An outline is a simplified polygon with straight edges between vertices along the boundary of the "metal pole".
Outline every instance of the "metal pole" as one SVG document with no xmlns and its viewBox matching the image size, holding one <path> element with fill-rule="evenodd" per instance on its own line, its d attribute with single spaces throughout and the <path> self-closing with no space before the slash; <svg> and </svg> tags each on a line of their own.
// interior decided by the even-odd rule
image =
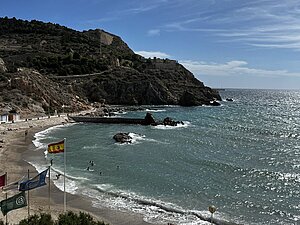
<svg viewBox="0 0 300 225">
<path fill-rule="evenodd" d="M 7 179 L 8 181 L 7 175 L 7 171 L 5 174 L 5 185 L 7 185 Z M 7 214 L 6 215 L 6 225 L 8 225 L 8 221 Z M 5 195 L 6 200 L 7 202 L 7 191 Z M 7 206 L 6 205 L 6 207 L 7 207 Z"/>
<path fill-rule="evenodd" d="M 30 201 L 29 196 L 30 198 L 29 192 L 29 188 L 27 192 L 28 196 L 27 195 L 28 203 L 28 218 L 29 220 L 30 212 Z M 28 170 L 28 181 L 30 179 L 29 168 Z"/>
<path fill-rule="evenodd" d="M 51 164 L 49 167 L 49 176 L 48 185 L 48 189 L 49 193 L 48 194 L 49 200 L 48 205 L 49 203 L 49 214 L 50 212 L 50 206 L 51 202 L 50 201 L 51 197 L 50 192 L 51 194 L 51 187 L 50 178 Z"/>
<path fill-rule="evenodd" d="M 66 149 L 66 138 L 64 138 L 64 212 L 66 212 L 66 180 L 65 182 L 66 178 L 66 152 L 67 154 Z"/>
</svg>

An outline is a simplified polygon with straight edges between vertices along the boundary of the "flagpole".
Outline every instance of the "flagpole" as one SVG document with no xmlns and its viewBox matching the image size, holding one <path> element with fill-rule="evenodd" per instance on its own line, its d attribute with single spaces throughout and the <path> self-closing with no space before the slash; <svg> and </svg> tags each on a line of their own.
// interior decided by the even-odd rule
<svg viewBox="0 0 300 225">
<path fill-rule="evenodd" d="M 27 192 L 28 194 L 28 198 L 27 196 L 28 200 L 28 218 L 29 220 L 30 212 L 30 207 L 29 194 L 29 188 Z M 29 168 L 28 170 L 28 181 L 30 179 Z"/>
<path fill-rule="evenodd" d="M 64 138 L 64 212 L 66 212 L 66 152 L 67 154 L 66 148 L 67 150 L 66 145 L 66 138 Z"/>
<path fill-rule="evenodd" d="M 49 199 L 48 198 L 49 202 L 48 200 L 49 208 L 49 213 L 50 211 L 50 198 L 51 196 L 50 195 L 51 191 L 50 193 L 51 187 L 51 185 L 50 180 L 51 182 L 50 178 L 51 164 L 49 167 L 49 174 L 48 187 L 49 185 L 48 191 L 49 191 L 48 195 Z"/>
<path fill-rule="evenodd" d="M 7 179 L 8 181 L 7 175 L 7 171 L 5 174 L 5 185 L 7 185 Z M 8 225 L 8 221 L 7 214 L 6 215 L 6 225 Z M 7 190 L 5 196 L 6 198 L 6 202 L 7 200 Z"/>
</svg>

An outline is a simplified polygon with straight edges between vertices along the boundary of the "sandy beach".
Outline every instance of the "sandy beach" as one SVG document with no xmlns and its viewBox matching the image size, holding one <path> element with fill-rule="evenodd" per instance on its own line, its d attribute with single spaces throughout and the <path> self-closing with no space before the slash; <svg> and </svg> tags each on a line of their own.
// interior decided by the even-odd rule
<svg viewBox="0 0 300 225">
<path fill-rule="evenodd" d="M 30 171 L 30 178 L 37 174 L 36 169 L 24 160 L 24 155 L 29 154 L 35 149 L 35 147 L 32 142 L 35 133 L 46 129 L 52 126 L 68 123 L 67 116 L 63 115 L 59 117 L 57 116 L 49 118 L 48 117 L 23 121 L 18 121 L 14 123 L 6 123 L 0 125 L 0 171 L 1 175 L 7 172 L 8 176 L 8 183 L 14 182 L 23 176 L 26 175 L 28 170 Z M 15 224 L 28 217 L 28 210 L 31 215 L 41 213 L 51 213 L 52 217 L 55 218 L 61 213 L 63 213 L 63 192 L 61 191 L 51 182 L 51 192 L 50 203 L 49 205 L 48 185 L 30 191 L 29 200 L 29 209 L 26 207 L 9 212 L 7 219 L 9 224 Z M 92 207 L 91 199 L 86 198 L 82 196 L 67 194 L 67 209 L 76 212 L 82 211 L 90 213 L 96 220 L 103 221 L 112 225 L 124 225 L 128 224 L 135 225 L 147 225 L 147 224 L 140 215 L 117 211 L 107 208 L 98 208 Z M 8 192 L 8 197 L 10 197 L 18 192 Z M 5 199 L 5 194 L 1 192 L 1 200 Z M 5 218 L 1 213 L 0 217 L 5 223 Z M 24 134 L 27 130 L 27 135 Z"/>
</svg>

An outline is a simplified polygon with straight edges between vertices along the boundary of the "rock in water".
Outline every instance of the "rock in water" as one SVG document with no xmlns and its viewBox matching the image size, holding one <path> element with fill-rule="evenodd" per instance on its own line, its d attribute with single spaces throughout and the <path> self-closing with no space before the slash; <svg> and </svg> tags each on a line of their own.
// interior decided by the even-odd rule
<svg viewBox="0 0 300 225">
<path fill-rule="evenodd" d="M 124 133 L 120 132 L 122 133 L 118 133 L 113 136 L 113 140 L 114 138 L 117 142 L 124 143 L 131 143 L 132 137 L 129 136 L 129 133 Z"/>
<path fill-rule="evenodd" d="M 156 122 L 154 118 L 151 113 L 147 112 L 145 117 L 144 120 L 145 125 L 155 125 L 156 123 Z"/>
<path fill-rule="evenodd" d="M 177 126 L 179 124 L 183 124 L 183 122 L 181 121 L 175 121 L 169 117 L 166 117 L 163 121 L 163 125 L 168 126 L 166 125 L 171 126 Z"/>
</svg>

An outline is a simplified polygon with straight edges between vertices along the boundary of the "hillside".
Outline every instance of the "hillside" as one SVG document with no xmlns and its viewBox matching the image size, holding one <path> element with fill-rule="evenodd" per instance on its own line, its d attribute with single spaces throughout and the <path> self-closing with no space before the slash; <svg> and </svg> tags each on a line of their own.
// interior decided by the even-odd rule
<svg viewBox="0 0 300 225">
<path fill-rule="evenodd" d="M 99 29 L 80 32 L 56 24 L 39 22 L 35 20 L 29 21 L 5 18 L 0 18 L 0 108 L 15 108 L 22 111 L 31 111 L 35 110 L 41 113 L 58 109 L 67 104 L 69 111 L 85 109 L 93 102 L 100 102 L 108 104 L 135 105 L 142 105 L 149 104 L 160 105 L 167 104 L 172 105 L 176 104 L 187 106 L 208 104 L 215 99 L 221 100 L 219 94 L 196 79 L 194 75 L 174 60 L 164 59 L 147 59 L 134 53 L 120 37 Z"/>
</svg>

